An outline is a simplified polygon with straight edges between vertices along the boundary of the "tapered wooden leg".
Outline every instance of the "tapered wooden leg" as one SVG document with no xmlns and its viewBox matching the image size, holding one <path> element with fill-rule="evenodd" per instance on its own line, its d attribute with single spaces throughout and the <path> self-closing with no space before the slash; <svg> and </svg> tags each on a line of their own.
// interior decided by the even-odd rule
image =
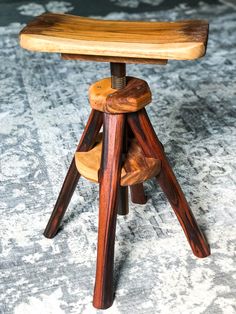
<svg viewBox="0 0 236 314">
<path fill-rule="evenodd" d="M 128 192 L 128 186 L 120 186 L 118 192 L 118 215 L 127 215 L 129 212 Z M 124 162 L 124 160 L 126 157 L 126 156 L 128 149 L 128 130 L 125 122 L 124 131 L 123 141 L 122 156 L 122 162 Z"/>
<path fill-rule="evenodd" d="M 128 122 L 132 130 L 144 152 L 147 157 L 159 158 L 162 163 L 162 169 L 157 179 L 161 187 L 175 212 L 189 242 L 193 252 L 198 257 L 207 257 L 210 253 L 210 248 L 204 236 L 199 228 L 177 180 L 167 159 L 161 144 L 158 139 L 148 117 L 145 108 L 135 113 L 128 114 Z"/>
<path fill-rule="evenodd" d="M 60 192 L 56 203 L 53 211 L 44 232 L 44 236 L 48 238 L 53 238 L 56 234 L 58 230 L 61 221 L 65 213 L 68 206 L 77 184 L 80 177 L 80 175 L 76 168 L 75 162 L 74 158 L 73 158 Z M 80 141 L 76 150 L 77 151 L 85 151 L 89 150 L 92 146 L 101 127 L 103 119 L 102 113 L 96 110 L 92 110 L 86 126 Z"/>
<path fill-rule="evenodd" d="M 124 125 L 125 118 L 123 114 L 108 114 L 104 113 L 103 132 L 103 144 L 101 168 L 99 174 L 100 191 L 99 192 L 99 218 L 98 235 L 97 258 L 96 280 L 95 282 L 93 304 L 97 309 L 105 309 L 111 306 L 113 301 L 113 275 L 114 253 L 114 248 L 118 201 L 118 190 L 120 181 L 121 169 L 121 163 L 122 145 Z"/>
<path fill-rule="evenodd" d="M 126 186 L 122 187 L 120 186 L 118 190 L 118 215 L 127 215 L 129 212 L 128 193 L 128 187 Z"/>
<path fill-rule="evenodd" d="M 139 183 L 141 184 L 136 184 L 128 187 L 130 188 L 131 200 L 132 202 L 138 204 L 145 204 L 147 201 L 147 199 L 144 192 L 143 183 Z M 127 122 L 127 124 L 126 128 L 127 132 L 128 142 L 130 143 L 134 137 L 134 135 L 130 127 Z"/>
<path fill-rule="evenodd" d="M 147 198 L 144 192 L 144 190 L 143 183 L 138 183 L 140 184 L 137 184 L 130 186 L 131 198 L 132 202 L 138 204 L 146 204 L 147 200 Z"/>
</svg>

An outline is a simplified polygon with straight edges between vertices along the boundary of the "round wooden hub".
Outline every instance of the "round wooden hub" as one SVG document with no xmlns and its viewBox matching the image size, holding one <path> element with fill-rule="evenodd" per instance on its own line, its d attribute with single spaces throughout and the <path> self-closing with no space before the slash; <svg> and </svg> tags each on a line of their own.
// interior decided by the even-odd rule
<svg viewBox="0 0 236 314">
<path fill-rule="evenodd" d="M 131 143 L 129 145 L 129 149 L 125 159 L 122 166 L 121 174 L 121 178 L 120 185 L 125 186 L 137 184 L 149 179 L 155 176 L 160 172 L 161 164 L 160 160 L 152 158 L 146 158 L 143 153 L 136 140 L 132 139 Z M 76 166 L 80 174 L 84 177 L 91 181 L 95 182 L 99 182 L 99 171 L 101 162 L 102 144 L 102 134 L 100 133 L 95 144 L 93 148 L 87 152 L 75 152 L 75 158 Z"/>
<path fill-rule="evenodd" d="M 123 89 L 118 90 L 111 88 L 111 77 L 105 78 L 91 85 L 89 89 L 89 98 L 90 104 L 92 108 L 103 112 L 110 113 L 122 113 L 135 112 L 141 109 L 151 102 L 152 98 L 151 92 L 147 83 L 143 80 L 137 78 L 126 76 L 126 85 Z"/>
</svg>

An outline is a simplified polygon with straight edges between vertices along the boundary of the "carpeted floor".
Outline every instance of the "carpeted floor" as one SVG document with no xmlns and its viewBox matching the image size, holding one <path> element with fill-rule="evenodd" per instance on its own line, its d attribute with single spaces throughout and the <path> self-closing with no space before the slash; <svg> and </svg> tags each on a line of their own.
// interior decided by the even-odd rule
<svg viewBox="0 0 236 314">
<path fill-rule="evenodd" d="M 149 200 L 145 206 L 130 205 L 130 214 L 126 217 L 118 217 L 116 240 L 116 296 L 113 307 L 104 313 L 163 314 L 229 314 L 236 313 L 236 162 L 236 131 L 235 127 L 236 109 L 236 6 L 234 1 L 192 1 L 192 5 L 158 0 L 127 1 L 113 0 L 102 1 L 104 11 L 93 3 L 93 11 L 91 2 L 83 2 L 80 14 L 80 1 L 31 1 L 0 1 L 1 22 L 0 33 L 0 159 L 0 237 L 0 313 L 9 314 L 76 314 L 103 313 L 92 308 L 92 298 L 96 258 L 98 186 L 81 179 L 64 220 L 61 232 L 52 240 L 45 239 L 42 235 L 77 143 L 87 120 L 90 109 L 87 98 L 87 90 L 91 83 L 109 75 L 109 64 L 63 61 L 55 54 L 31 53 L 19 48 L 17 36 L 24 23 L 36 15 L 48 10 L 115 19 L 173 20 L 180 19 L 202 18 L 210 20 L 210 31 L 207 55 L 201 60 L 185 62 L 171 60 L 166 67 L 149 65 L 128 65 L 127 73 L 147 80 L 153 93 L 153 102 L 147 109 L 156 131 L 164 145 L 169 158 L 193 211 L 211 246 L 212 255 L 205 259 L 197 259 L 193 255 L 177 220 L 161 191 L 153 180 L 144 184 Z"/>
</svg>

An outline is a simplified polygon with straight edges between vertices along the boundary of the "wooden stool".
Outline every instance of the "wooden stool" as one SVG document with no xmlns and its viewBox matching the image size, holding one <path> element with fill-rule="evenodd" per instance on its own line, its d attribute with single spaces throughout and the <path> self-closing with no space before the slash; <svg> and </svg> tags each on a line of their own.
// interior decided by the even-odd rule
<svg viewBox="0 0 236 314">
<path fill-rule="evenodd" d="M 44 233 L 46 237 L 51 238 L 55 236 L 79 179 L 81 175 L 90 180 L 99 183 L 99 218 L 96 279 L 95 283 L 93 305 L 97 308 L 104 309 L 110 307 L 113 301 L 113 275 L 114 247 L 117 213 L 124 215 L 128 213 L 128 186 L 130 186 L 132 202 L 145 205 L 146 200 L 142 182 L 152 177 L 156 178 L 172 207 L 183 229 L 194 254 L 198 257 L 207 257 L 210 253 L 209 246 L 198 226 L 164 152 L 163 146 L 156 135 L 145 110 L 145 106 L 151 102 L 151 93 L 147 83 L 143 80 L 126 76 L 125 63 L 141 63 L 166 64 L 168 59 L 185 60 L 195 59 L 204 56 L 206 49 L 208 30 L 208 23 L 202 20 L 171 22 L 104 21 L 68 15 L 47 13 L 38 17 L 21 31 L 20 42 L 22 47 L 30 50 L 62 53 L 62 59 L 69 59 L 110 62 L 111 68 L 111 76 L 95 83 L 90 87 L 89 96 L 92 111 L 69 169 L 50 219 Z M 103 134 L 98 133 L 103 124 Z"/>
</svg>

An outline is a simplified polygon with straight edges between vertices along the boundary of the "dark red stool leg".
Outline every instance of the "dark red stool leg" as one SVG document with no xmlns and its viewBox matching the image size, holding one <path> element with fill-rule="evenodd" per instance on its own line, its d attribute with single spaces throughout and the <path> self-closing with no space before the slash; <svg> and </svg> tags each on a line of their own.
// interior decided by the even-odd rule
<svg viewBox="0 0 236 314">
<path fill-rule="evenodd" d="M 207 257 L 210 253 L 210 248 L 203 234 L 200 230 L 187 202 L 180 186 L 166 157 L 165 153 L 160 142 L 157 137 L 148 117 L 145 108 L 135 113 L 128 114 L 128 122 L 134 134 L 147 157 L 152 157 L 160 159 L 162 163 L 161 171 L 157 179 L 162 189 L 170 203 L 183 229 L 194 254 L 198 257 Z"/>
<path fill-rule="evenodd" d="M 137 184 L 130 186 L 131 198 L 132 202 L 138 204 L 146 204 L 147 200 L 147 198 L 144 192 L 144 190 L 143 183 L 138 183 L 140 184 Z"/>
<path fill-rule="evenodd" d="M 128 214 L 129 212 L 128 194 L 128 187 L 125 186 L 125 187 L 120 186 L 118 190 L 118 215 L 123 215 L 123 216 Z"/>
<path fill-rule="evenodd" d="M 129 207 L 128 190 L 128 186 L 119 186 L 118 193 L 118 215 L 127 215 L 129 212 Z M 126 155 L 128 151 L 128 130 L 125 123 L 123 139 L 122 156 L 122 162 L 124 162 Z M 125 118 L 126 120 L 126 117 Z"/>
<path fill-rule="evenodd" d="M 101 168 L 99 174 L 100 191 L 99 208 L 98 244 L 97 249 L 97 264 L 93 303 L 94 307 L 100 309 L 105 309 L 111 306 L 114 298 L 113 276 L 114 250 L 116 224 L 118 204 L 118 193 L 121 171 L 121 164 L 122 144 L 125 119 L 124 114 L 108 114 L 104 113 L 103 136 L 103 144 Z"/>
<path fill-rule="evenodd" d="M 61 220 L 62 220 L 70 201 L 78 182 L 80 175 L 76 168 L 75 162 L 74 158 L 73 158 L 60 192 L 53 211 L 44 232 L 44 236 L 48 238 L 53 238 L 56 234 L 58 230 Z M 77 148 L 76 151 L 86 151 L 90 149 L 95 141 L 101 127 L 103 118 L 102 113 L 96 110 L 92 110 L 90 115 L 88 121 Z"/>
</svg>

